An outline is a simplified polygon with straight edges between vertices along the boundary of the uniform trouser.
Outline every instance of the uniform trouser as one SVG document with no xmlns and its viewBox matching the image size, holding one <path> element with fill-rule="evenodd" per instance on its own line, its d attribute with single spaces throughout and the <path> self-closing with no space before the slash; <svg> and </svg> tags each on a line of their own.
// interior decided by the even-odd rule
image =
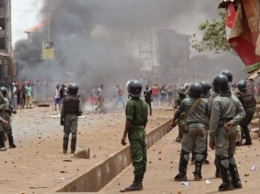
<svg viewBox="0 0 260 194">
<path fill-rule="evenodd" d="M 255 108 L 245 108 L 245 111 L 246 115 L 244 119 L 239 123 L 240 126 L 242 131 L 241 132 L 245 135 L 246 141 L 247 142 L 251 142 L 250 132 L 248 126 L 253 118 L 255 112 Z"/>
<path fill-rule="evenodd" d="M 195 159 L 196 163 L 195 170 L 195 174 L 201 175 L 201 173 L 202 163 L 205 156 L 206 144 L 205 139 L 204 128 L 200 127 L 188 127 L 188 132 L 185 132 L 183 136 L 181 141 L 182 145 L 182 150 L 186 153 L 190 153 L 194 152 Z"/>
<path fill-rule="evenodd" d="M 0 147 L 5 147 L 5 137 L 6 139 L 5 133 L 2 128 L 1 130 L 0 128 Z"/>
<path fill-rule="evenodd" d="M 205 136 L 205 141 L 206 147 L 204 155 L 204 160 L 206 160 L 208 155 L 208 136 L 209 132 L 208 128 L 204 130 L 206 131 L 203 133 L 205 133 L 204 138 Z M 192 156 L 191 161 L 194 161 L 195 159 L 195 152 L 192 152 Z"/>
<path fill-rule="evenodd" d="M 11 122 L 11 118 L 9 114 L 10 113 L 4 112 L 6 113 L 0 114 L 0 116 L 6 120 L 7 122 L 8 120 L 8 124 L 4 127 L 3 128 L 4 131 L 6 132 L 8 140 L 9 145 L 14 145 L 13 135 L 12 130 Z"/>
<path fill-rule="evenodd" d="M 67 150 L 68 148 L 69 135 L 70 133 L 72 134 L 71 141 L 71 150 L 74 151 L 75 151 L 76 147 L 77 134 L 78 120 L 78 115 L 76 114 L 66 114 L 65 117 L 64 130 L 63 145 L 63 149 Z"/>
<path fill-rule="evenodd" d="M 128 138 L 130 143 L 130 147 L 132 164 L 134 168 L 134 174 L 143 176 L 146 170 L 147 158 L 146 144 L 145 143 L 146 133 L 144 129 L 133 129 L 133 127 L 129 132 L 128 134 Z"/>
<path fill-rule="evenodd" d="M 145 101 L 147 104 L 149 108 L 150 115 L 152 115 L 152 108 L 151 101 Z"/>
<path fill-rule="evenodd" d="M 224 182 L 230 182 L 229 178 L 230 176 L 230 171 L 232 177 L 237 176 L 238 176 L 238 171 L 234 172 L 233 169 L 236 168 L 236 163 L 234 157 L 236 140 L 237 130 L 237 126 L 234 126 L 231 130 L 227 130 L 223 127 L 218 128 L 217 133 L 216 142 L 216 146 L 215 150 L 216 154 L 216 161 L 219 165 L 222 176 L 223 183 Z"/>
</svg>

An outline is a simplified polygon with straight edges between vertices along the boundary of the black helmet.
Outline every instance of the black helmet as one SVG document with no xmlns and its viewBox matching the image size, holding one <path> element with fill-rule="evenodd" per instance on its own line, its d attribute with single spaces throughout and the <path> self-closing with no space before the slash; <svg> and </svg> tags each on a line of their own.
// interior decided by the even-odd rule
<svg viewBox="0 0 260 194">
<path fill-rule="evenodd" d="M 228 78 L 228 82 L 232 82 L 233 80 L 233 76 L 230 71 L 226 70 L 223 70 L 219 73 L 223 75 L 224 75 Z"/>
<path fill-rule="evenodd" d="M 228 83 L 228 79 L 225 75 L 221 74 L 217 74 L 219 75 L 216 75 L 213 81 L 213 85 L 216 92 L 217 92 L 228 89 L 229 87 Z"/>
<path fill-rule="evenodd" d="M 126 85 L 127 90 L 130 96 L 135 97 L 139 97 L 141 96 L 142 86 L 140 82 L 141 81 L 135 80 L 129 80 Z"/>
<path fill-rule="evenodd" d="M 180 87 L 178 90 L 178 94 L 181 95 L 185 95 L 185 88 L 184 87 Z"/>
<path fill-rule="evenodd" d="M 199 83 L 191 83 L 189 86 L 188 94 L 190 97 L 197 98 L 201 97 L 202 91 L 202 85 Z"/>
<path fill-rule="evenodd" d="M 246 80 L 240 80 L 238 84 L 237 85 L 239 90 L 241 91 L 245 91 L 247 89 L 247 85 L 245 81 Z"/>
<path fill-rule="evenodd" d="M 7 88 L 2 86 L 1 88 L 0 86 L 0 92 L 4 95 L 2 96 L 6 97 L 8 91 Z"/>
<path fill-rule="evenodd" d="M 78 89 L 79 89 L 78 85 L 74 83 L 70 83 L 68 87 L 68 93 L 72 95 L 76 95 L 78 93 Z"/>
<path fill-rule="evenodd" d="M 209 97 L 209 94 L 211 87 L 212 86 L 204 81 L 203 81 L 200 83 L 202 87 L 202 97 Z"/>
</svg>

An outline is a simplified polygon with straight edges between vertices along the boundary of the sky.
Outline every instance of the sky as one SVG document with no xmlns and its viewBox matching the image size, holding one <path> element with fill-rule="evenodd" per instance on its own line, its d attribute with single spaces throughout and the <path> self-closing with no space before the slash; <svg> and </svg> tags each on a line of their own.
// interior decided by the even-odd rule
<svg viewBox="0 0 260 194">
<path fill-rule="evenodd" d="M 41 21 L 41 19 L 39 16 L 39 12 L 42 6 L 42 1 L 38 0 L 12 0 L 11 9 L 12 17 L 12 44 L 14 45 L 15 42 L 20 39 L 26 39 L 27 37 L 26 33 L 24 33 L 25 30 L 31 27 Z"/>
</svg>

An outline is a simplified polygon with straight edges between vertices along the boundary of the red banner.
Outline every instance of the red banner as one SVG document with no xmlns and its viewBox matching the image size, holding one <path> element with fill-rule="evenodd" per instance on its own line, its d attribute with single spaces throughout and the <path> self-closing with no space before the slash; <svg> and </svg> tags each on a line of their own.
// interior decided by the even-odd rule
<svg viewBox="0 0 260 194">
<path fill-rule="evenodd" d="M 236 12 L 234 8 L 233 2 L 227 5 L 226 19 L 226 23 L 227 33 L 228 40 L 231 46 L 241 59 L 247 67 L 246 68 L 248 72 L 254 71 L 256 69 L 260 67 L 260 56 L 256 56 L 256 43 L 259 35 L 259 31 L 257 23 L 258 14 L 257 9 L 257 0 L 242 0 Z M 231 26 L 231 32 L 229 37 L 228 30 Z"/>
</svg>

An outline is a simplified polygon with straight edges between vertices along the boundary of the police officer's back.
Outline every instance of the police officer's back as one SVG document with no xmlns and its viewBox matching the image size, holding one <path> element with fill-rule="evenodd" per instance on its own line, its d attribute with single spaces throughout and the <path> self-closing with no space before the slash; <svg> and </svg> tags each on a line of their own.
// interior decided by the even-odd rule
<svg viewBox="0 0 260 194">
<path fill-rule="evenodd" d="M 228 78 L 224 75 L 220 74 L 220 75 L 215 76 L 213 83 L 214 83 L 214 88 L 218 95 L 212 100 L 212 104 L 210 118 L 210 142 L 209 144 L 211 148 L 216 150 L 216 161 L 220 170 L 223 183 L 219 187 L 219 191 L 231 190 L 234 188 L 243 188 L 240 180 L 236 162 L 234 158 L 236 137 L 237 131 L 237 126 L 240 121 L 245 117 L 245 112 L 241 103 L 236 96 L 232 95 L 228 82 Z"/>
<path fill-rule="evenodd" d="M 68 146 L 69 134 L 72 133 L 71 142 L 71 153 L 74 153 L 76 148 L 77 133 L 78 119 L 78 115 L 79 117 L 82 113 L 82 109 L 81 107 L 80 96 L 76 94 L 78 94 L 78 85 L 74 83 L 70 84 L 69 83 L 68 91 L 68 95 L 65 96 L 63 102 L 62 101 L 61 114 L 61 125 L 64 125 L 63 149 L 63 153 L 67 153 Z"/>
<path fill-rule="evenodd" d="M 248 126 L 253 118 L 255 111 L 256 105 L 256 101 L 251 91 L 247 89 L 247 83 L 243 80 L 242 80 L 238 83 L 238 87 L 239 93 L 237 93 L 237 96 L 238 98 L 241 102 L 245 110 L 246 115 L 245 118 L 238 124 L 241 126 L 242 132 L 245 136 L 246 142 L 245 141 L 244 145 L 251 145 L 252 143 Z M 242 138 L 241 140 L 241 145 L 242 143 Z"/>
</svg>

